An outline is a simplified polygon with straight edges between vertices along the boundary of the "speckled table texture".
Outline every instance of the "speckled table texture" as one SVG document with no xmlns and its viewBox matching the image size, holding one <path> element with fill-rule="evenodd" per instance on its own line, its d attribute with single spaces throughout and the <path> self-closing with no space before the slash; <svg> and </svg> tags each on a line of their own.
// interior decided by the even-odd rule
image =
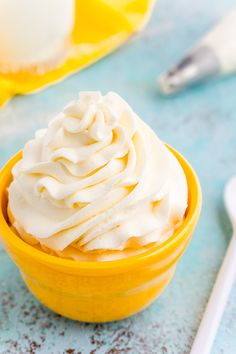
<svg viewBox="0 0 236 354">
<path fill-rule="evenodd" d="M 54 314 L 38 303 L 27 290 L 16 268 L 4 251 L 0 248 L 0 353 L 81 353 L 102 354 L 129 353 L 136 354 L 163 353 L 184 354 L 189 352 L 204 309 L 232 232 L 222 202 L 222 192 L 227 179 L 236 172 L 236 78 L 232 77 L 195 88 L 172 98 L 165 98 L 158 94 L 155 77 L 169 67 L 223 15 L 232 8 L 234 0 L 227 0 L 218 3 L 214 0 L 200 0 L 191 3 L 187 0 L 162 0 L 156 5 L 151 21 L 143 32 L 133 37 L 125 46 L 96 64 L 66 80 L 37 94 L 25 97 L 17 97 L 0 111 L 0 161 L 1 165 L 31 137 L 36 129 L 45 126 L 48 120 L 68 102 L 76 96 L 79 90 L 100 90 L 104 93 L 112 89 L 123 95 L 145 121 L 149 123 L 160 137 L 181 151 L 196 169 L 202 185 L 204 200 L 201 218 L 191 244 L 178 266 L 176 274 L 172 282 L 161 297 L 145 311 L 131 318 L 119 322 L 107 324 L 89 324 L 74 322 Z M 236 354 L 236 285 L 230 297 L 227 308 L 214 345 L 213 354 Z"/>
</svg>

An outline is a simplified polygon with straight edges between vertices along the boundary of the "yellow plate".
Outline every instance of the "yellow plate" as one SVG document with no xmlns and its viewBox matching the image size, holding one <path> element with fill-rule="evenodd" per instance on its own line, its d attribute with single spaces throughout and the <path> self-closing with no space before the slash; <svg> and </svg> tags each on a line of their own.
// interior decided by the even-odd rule
<svg viewBox="0 0 236 354">
<path fill-rule="evenodd" d="M 76 0 L 76 17 L 75 24 L 72 36 L 72 49 L 66 60 L 61 66 L 42 75 L 39 75 L 30 73 L 0 74 L 0 106 L 7 102 L 10 98 L 17 94 L 24 94 L 31 93 L 56 82 L 94 62 L 106 55 L 126 41 L 134 31 L 140 30 L 145 24 L 148 19 L 154 0 Z"/>
</svg>

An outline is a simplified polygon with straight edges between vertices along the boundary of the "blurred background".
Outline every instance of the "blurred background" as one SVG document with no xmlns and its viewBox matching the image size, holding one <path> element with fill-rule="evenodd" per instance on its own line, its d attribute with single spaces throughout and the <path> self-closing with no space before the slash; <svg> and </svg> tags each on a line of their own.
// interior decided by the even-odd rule
<svg viewBox="0 0 236 354">
<path fill-rule="evenodd" d="M 0 110 L 0 167 L 34 135 L 35 130 L 46 126 L 48 121 L 71 100 L 76 98 L 80 90 L 101 90 L 103 94 L 111 90 L 116 92 L 126 99 L 143 120 L 150 124 L 159 137 L 175 147 L 188 159 L 198 174 L 202 186 L 204 203 L 200 221 L 190 246 L 179 264 L 173 281 L 158 301 L 142 313 L 121 322 L 99 325 L 76 323 L 53 314 L 37 302 L 26 289 L 15 267 L 2 249 L 0 253 L 0 353 L 89 353 L 93 354 L 138 353 L 163 353 L 184 354 L 189 352 L 204 309 L 231 235 L 231 228 L 223 207 L 222 194 L 225 183 L 236 171 L 236 102 L 235 98 L 236 86 L 235 75 L 202 84 L 170 97 L 163 96 L 159 91 L 156 78 L 180 60 L 189 49 L 225 15 L 234 7 L 236 1 L 230 0 L 219 2 L 212 0 L 200 0 L 192 3 L 186 0 L 160 0 L 155 5 L 150 21 L 142 31 L 132 36 L 127 43 L 101 60 L 55 85 L 49 87 L 35 94 L 15 97 Z M 214 345 L 213 354 L 236 354 L 236 286 L 232 293 Z"/>
</svg>

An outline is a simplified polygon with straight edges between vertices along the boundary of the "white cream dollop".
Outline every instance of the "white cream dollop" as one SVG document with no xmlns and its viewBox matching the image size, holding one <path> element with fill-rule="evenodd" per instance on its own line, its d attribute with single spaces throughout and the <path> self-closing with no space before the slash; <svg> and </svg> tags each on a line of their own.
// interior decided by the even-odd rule
<svg viewBox="0 0 236 354">
<path fill-rule="evenodd" d="M 46 68 L 57 66 L 61 58 L 64 58 L 67 44 L 73 28 L 74 22 L 74 14 L 75 0 L 0 0 L 0 72 L 15 72 L 29 70 L 36 68 L 38 72 L 44 72 Z"/>
<path fill-rule="evenodd" d="M 187 206 L 188 192 L 186 178 L 181 166 L 174 156 L 158 138 L 152 130 L 139 118 L 122 98 L 113 92 L 103 96 L 98 92 L 81 92 L 78 100 L 72 102 L 49 124 L 48 128 L 37 132 L 34 139 L 28 142 L 25 146 L 22 159 L 13 168 L 13 181 L 9 188 L 9 208 L 14 221 L 14 226 L 22 237 L 29 237 L 47 248 L 59 253 L 72 247 L 80 252 L 118 250 L 141 247 L 156 242 L 162 242 L 165 238 L 170 236 L 183 219 Z"/>
</svg>

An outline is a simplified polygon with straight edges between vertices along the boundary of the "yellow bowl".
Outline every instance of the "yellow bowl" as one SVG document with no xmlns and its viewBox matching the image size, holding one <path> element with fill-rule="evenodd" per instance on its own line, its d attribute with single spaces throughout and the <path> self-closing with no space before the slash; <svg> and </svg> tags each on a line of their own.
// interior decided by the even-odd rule
<svg viewBox="0 0 236 354">
<path fill-rule="evenodd" d="M 102 262 L 84 262 L 65 259 L 47 254 L 26 243 L 13 232 L 8 223 L 7 210 L 7 189 L 12 179 L 11 170 L 14 165 L 21 157 L 20 152 L 5 165 L 0 173 L 0 232 L 3 242 L 8 253 L 19 268 L 23 279 L 30 290 L 36 298 L 53 311 L 71 319 L 89 322 L 104 322 L 123 319 L 144 309 L 158 297 L 171 279 L 175 271 L 176 264 L 186 248 L 189 242 L 199 217 L 201 206 L 201 189 L 197 178 L 192 168 L 178 152 L 170 148 L 183 167 L 187 179 L 189 191 L 189 205 L 184 222 L 167 241 L 140 254 L 119 260 Z"/>
</svg>

